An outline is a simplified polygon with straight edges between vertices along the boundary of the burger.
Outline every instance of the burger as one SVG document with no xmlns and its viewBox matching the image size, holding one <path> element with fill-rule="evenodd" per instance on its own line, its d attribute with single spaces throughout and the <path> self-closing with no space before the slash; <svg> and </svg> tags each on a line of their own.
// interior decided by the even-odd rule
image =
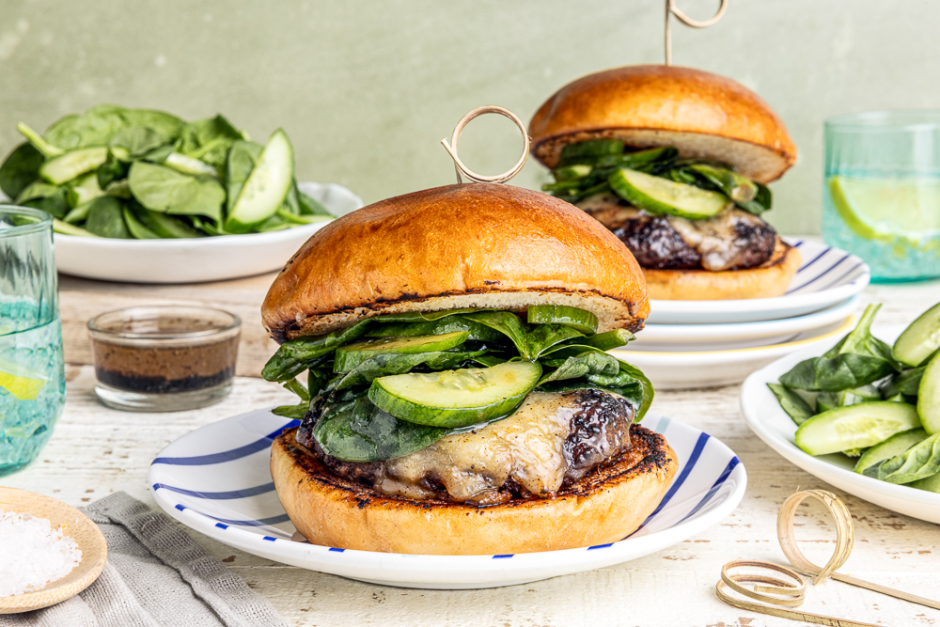
<svg viewBox="0 0 940 627">
<path fill-rule="evenodd" d="M 781 120 L 759 96 L 733 80 L 700 70 L 658 65 L 643 65 L 618 68 L 585 76 L 563 87 L 539 108 L 529 125 L 533 155 L 553 172 L 554 181 L 543 189 L 575 205 L 608 227 L 632 252 L 645 273 L 651 299 L 705 300 L 771 297 L 784 294 L 800 264 L 799 252 L 784 242 L 761 216 L 772 208 L 772 195 L 766 184 L 780 177 L 795 161 L 797 151 Z"/>
<path fill-rule="evenodd" d="M 275 410 L 300 422 L 272 442 L 271 471 L 279 499 L 298 531 L 311 543 L 347 549 L 420 554 L 503 554 L 583 547 L 621 540 L 639 527 L 660 502 L 677 468 L 676 456 L 663 437 L 637 424 L 652 402 L 653 389 L 642 372 L 605 352 L 629 342 L 649 313 L 644 277 L 630 251 L 607 229 L 575 207 L 549 195 L 502 185 L 474 183 L 441 187 L 385 200 L 344 216 L 317 232 L 282 269 L 262 303 L 265 328 L 282 344 L 262 372 L 266 380 L 282 382 L 300 396 L 300 404 Z"/>
</svg>

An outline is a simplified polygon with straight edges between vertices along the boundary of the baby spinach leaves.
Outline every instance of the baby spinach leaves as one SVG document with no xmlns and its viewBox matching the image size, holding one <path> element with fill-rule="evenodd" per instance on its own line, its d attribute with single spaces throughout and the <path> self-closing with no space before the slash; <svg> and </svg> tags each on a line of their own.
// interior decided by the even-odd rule
<svg viewBox="0 0 940 627">
<path fill-rule="evenodd" d="M 187 123 L 176 116 L 160 111 L 99 104 L 81 114 L 69 115 L 55 122 L 42 135 L 21 122 L 16 128 L 29 140 L 15 148 L 0 167 L 0 189 L 20 203 L 42 209 L 60 220 L 53 228 L 70 234 L 93 232 L 105 237 L 148 239 L 230 235 L 232 230 L 222 227 L 228 212 L 255 166 L 263 146 L 247 141 L 247 136 L 222 115 Z M 291 180 L 290 191 L 281 208 L 269 207 L 271 217 L 258 224 L 246 224 L 240 231 L 263 232 L 290 228 L 332 218 L 328 211 L 314 199 L 300 192 L 293 177 L 293 157 L 274 167 L 283 180 Z M 116 212 L 112 200 L 93 213 L 85 205 L 98 196 L 110 195 L 120 203 Z M 85 223 L 92 214 L 96 220 L 91 227 Z M 85 228 L 81 230 L 66 228 L 66 224 Z"/>
<path fill-rule="evenodd" d="M 399 420 L 376 406 L 364 395 L 357 399 L 336 405 L 325 410 L 314 428 L 313 436 L 326 453 L 338 459 L 354 462 L 367 462 L 385 460 L 403 456 L 427 447 L 449 433 L 448 429 L 421 425 Z"/>
<path fill-rule="evenodd" d="M 869 305 L 856 328 L 823 356 L 802 361 L 791 370 L 780 377 L 780 383 L 789 388 L 811 391 L 839 391 L 852 388 L 857 388 L 884 378 L 900 369 L 891 352 L 891 347 L 871 335 L 870 327 L 880 305 Z"/>
</svg>

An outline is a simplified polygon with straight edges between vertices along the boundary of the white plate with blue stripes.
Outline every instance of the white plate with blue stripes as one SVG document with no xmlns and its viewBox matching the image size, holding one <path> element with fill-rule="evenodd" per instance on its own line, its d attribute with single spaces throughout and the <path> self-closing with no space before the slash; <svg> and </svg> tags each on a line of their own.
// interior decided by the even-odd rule
<svg viewBox="0 0 940 627">
<path fill-rule="evenodd" d="M 270 446 L 274 437 L 297 423 L 261 410 L 214 422 L 183 437 L 166 447 L 151 465 L 149 479 L 154 500 L 171 516 L 197 531 L 236 548 L 286 564 L 378 584 L 402 587 L 444 589 L 470 589 L 513 585 L 622 563 L 668 548 L 715 525 L 735 509 L 743 497 L 747 481 L 745 469 L 731 449 L 717 439 L 683 423 L 663 417 L 648 415 L 642 425 L 663 434 L 678 456 L 680 467 L 662 503 L 637 532 L 619 542 L 578 549 L 536 553 L 470 556 L 407 555 L 349 550 L 310 544 L 298 535 L 279 502 L 269 471 Z"/>
<path fill-rule="evenodd" d="M 651 314 L 646 322 L 652 324 L 719 324 L 764 321 L 806 315 L 843 303 L 862 291 L 870 281 L 870 267 L 858 257 L 847 252 L 815 241 L 788 239 L 789 243 L 798 249 L 802 258 L 802 264 L 786 294 L 780 297 L 752 299 L 703 301 L 651 300 Z"/>
</svg>

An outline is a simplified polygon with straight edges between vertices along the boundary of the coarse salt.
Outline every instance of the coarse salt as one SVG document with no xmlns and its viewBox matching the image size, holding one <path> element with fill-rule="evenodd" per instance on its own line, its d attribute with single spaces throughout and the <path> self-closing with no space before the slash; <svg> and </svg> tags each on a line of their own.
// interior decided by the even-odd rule
<svg viewBox="0 0 940 627">
<path fill-rule="evenodd" d="M 61 579 L 80 563 L 82 554 L 74 539 L 64 535 L 62 527 L 52 529 L 50 521 L 24 513 L 0 511 L 0 598 L 44 589 L 47 584 Z"/>
</svg>

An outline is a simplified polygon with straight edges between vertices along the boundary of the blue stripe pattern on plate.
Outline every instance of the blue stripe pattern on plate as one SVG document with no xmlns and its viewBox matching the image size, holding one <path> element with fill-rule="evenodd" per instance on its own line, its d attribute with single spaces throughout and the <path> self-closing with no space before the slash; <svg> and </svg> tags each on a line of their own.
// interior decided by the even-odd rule
<svg viewBox="0 0 940 627">
<path fill-rule="evenodd" d="M 293 419 L 263 438 L 249 444 L 218 453 L 189 457 L 169 457 L 159 458 L 153 462 L 181 466 L 198 466 L 234 462 L 270 446 L 270 442 L 286 429 L 297 425 L 298 421 Z M 253 519 L 232 519 L 213 515 L 187 505 L 175 504 L 176 509 L 183 511 L 187 509 L 215 521 L 215 528 L 226 529 L 230 526 L 259 529 L 265 533 L 258 538 L 271 543 L 279 538 L 291 540 L 290 532 L 274 526 L 289 522 L 289 517 L 278 507 L 281 513 L 269 512 L 273 515 Z M 233 490 L 202 490 L 172 486 L 160 481 L 151 485 L 154 491 L 161 490 L 189 497 L 201 499 L 207 503 L 240 499 L 250 499 L 274 491 L 274 482 Z M 693 447 L 682 464 L 680 471 L 657 508 L 631 536 L 648 526 L 664 511 L 695 470 L 710 438 L 708 434 L 699 432 Z M 721 488 L 728 482 L 740 462 L 737 457 L 732 456 L 706 493 L 687 511 L 670 513 L 666 520 L 673 520 L 671 526 L 694 517 L 711 503 L 720 497 Z M 652 417 L 644 421 L 644 426 L 665 436 L 671 425 L 671 420 L 666 416 Z M 587 547 L 583 550 L 589 551 L 613 547 L 615 542 Z M 490 559 L 512 559 L 513 554 L 492 555 Z M 346 549 L 328 548 L 330 552 L 343 553 Z M 685 508 L 682 502 L 675 506 Z"/>
<path fill-rule="evenodd" d="M 249 444 L 227 451 L 205 455 L 188 457 L 159 457 L 153 460 L 152 465 L 159 464 L 190 466 L 198 466 L 225 463 L 236 460 L 266 449 L 270 447 L 272 441 L 285 430 L 299 425 L 301 421 L 293 420 L 282 427 L 264 437 Z"/>
<path fill-rule="evenodd" d="M 847 252 L 829 247 L 825 247 L 822 251 L 803 263 L 797 272 L 794 282 L 795 286 L 791 287 L 785 294 L 821 292 L 845 284 L 850 284 L 860 278 L 864 273 L 865 264 Z M 846 271 L 844 263 L 852 259 L 851 265 Z M 833 280 L 833 276 L 838 277 Z"/>
</svg>

